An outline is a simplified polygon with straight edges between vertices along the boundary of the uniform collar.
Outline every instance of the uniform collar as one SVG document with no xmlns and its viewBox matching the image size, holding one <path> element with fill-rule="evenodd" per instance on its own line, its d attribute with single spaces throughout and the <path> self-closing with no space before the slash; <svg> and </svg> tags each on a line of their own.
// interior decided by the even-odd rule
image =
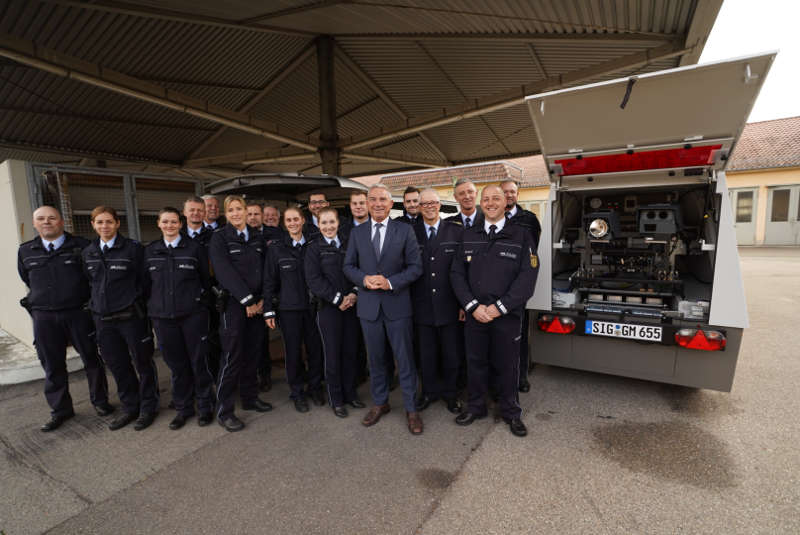
<svg viewBox="0 0 800 535">
<path fill-rule="evenodd" d="M 300 235 L 302 236 L 301 237 L 300 241 L 295 241 L 290 235 L 289 238 L 292 247 L 296 247 L 299 243 L 299 245 L 303 246 L 306 242 L 305 236 Z"/>
<path fill-rule="evenodd" d="M 441 218 L 439 218 L 434 225 L 428 225 L 430 224 L 424 222 L 426 235 L 430 235 L 430 228 L 434 228 L 436 231 L 438 235 L 438 230 L 440 226 L 441 222 Z"/>
<path fill-rule="evenodd" d="M 317 217 L 312 214 L 312 223 L 315 227 L 319 228 L 319 222 Z"/>
<path fill-rule="evenodd" d="M 50 241 L 41 238 L 41 242 L 45 249 L 48 250 L 50 244 L 52 243 L 54 247 L 54 250 L 58 250 L 62 246 L 66 240 L 66 234 L 62 234 L 60 237 L 54 240 Z"/>
<path fill-rule="evenodd" d="M 203 225 L 208 228 L 210 228 L 213 230 L 217 229 L 219 226 L 219 225 L 217 221 L 211 222 L 210 223 L 204 220 Z"/>
<path fill-rule="evenodd" d="M 502 218 L 502 219 L 495 223 L 491 223 L 487 220 L 484 221 L 484 229 L 487 235 L 489 234 L 490 230 L 490 226 L 493 225 L 496 227 L 496 233 L 500 233 L 503 229 L 506 222 L 506 218 Z"/>
<path fill-rule="evenodd" d="M 477 208 L 472 214 L 468 216 L 464 214 L 461 211 L 459 214 L 461 218 L 462 224 L 466 225 L 466 222 L 468 218 L 470 221 L 471 226 L 475 224 L 477 217 L 478 213 Z"/>
<path fill-rule="evenodd" d="M 117 233 L 110 241 L 106 242 L 103 241 L 102 238 L 99 238 L 99 246 L 101 250 L 105 247 L 108 247 L 109 249 L 113 248 L 116 242 L 119 235 Z"/>
<path fill-rule="evenodd" d="M 204 222 L 198 229 L 194 229 L 190 228 L 187 223 L 186 230 L 186 234 L 191 238 L 193 238 L 197 236 L 206 228 Z"/>
<path fill-rule="evenodd" d="M 506 212 L 508 218 L 514 217 L 517 213 L 518 211 L 517 206 L 516 204 L 513 208 L 507 211 Z"/>
<path fill-rule="evenodd" d="M 340 241 L 337 236 L 331 239 L 324 237 L 325 241 L 330 245 L 334 246 L 338 248 L 340 247 Z"/>
<path fill-rule="evenodd" d="M 181 238 L 180 233 L 173 241 L 169 242 L 165 239 L 163 239 L 163 243 L 164 243 L 166 247 L 172 246 L 173 248 L 177 247 L 181 240 Z"/>
</svg>

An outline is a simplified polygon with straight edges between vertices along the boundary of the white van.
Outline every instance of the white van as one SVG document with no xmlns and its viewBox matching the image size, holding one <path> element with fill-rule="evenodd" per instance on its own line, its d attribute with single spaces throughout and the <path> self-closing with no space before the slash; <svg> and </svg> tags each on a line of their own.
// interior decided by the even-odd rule
<svg viewBox="0 0 800 535">
<path fill-rule="evenodd" d="M 541 266 L 535 292 L 530 301 L 530 352 L 532 362 L 730 392 L 743 331 L 748 321 L 731 208 L 724 170 L 776 53 L 771 53 L 702 65 L 697 65 L 531 96 L 527 101 L 552 182 L 539 247 Z"/>
</svg>

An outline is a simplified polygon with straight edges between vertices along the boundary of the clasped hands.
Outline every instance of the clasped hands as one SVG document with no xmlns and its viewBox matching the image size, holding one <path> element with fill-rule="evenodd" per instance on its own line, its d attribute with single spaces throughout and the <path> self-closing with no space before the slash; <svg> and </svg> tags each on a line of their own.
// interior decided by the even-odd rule
<svg viewBox="0 0 800 535">
<path fill-rule="evenodd" d="M 349 293 L 344 297 L 342 301 L 338 307 L 341 311 L 345 311 L 355 305 L 357 300 L 357 295 L 354 293 Z"/>
<path fill-rule="evenodd" d="M 246 311 L 247 317 L 253 317 L 262 313 L 263 309 L 263 299 L 258 302 L 252 305 L 246 307 Z"/>
<path fill-rule="evenodd" d="M 480 304 L 482 305 L 478 305 L 472 313 L 473 317 L 480 323 L 488 323 L 492 321 L 496 318 L 500 316 L 501 314 L 496 305 L 492 304 L 488 306 Z"/>
<path fill-rule="evenodd" d="M 391 290 L 391 287 L 387 278 L 382 275 L 368 275 L 364 277 L 363 284 L 366 289 L 373 290 Z"/>
</svg>

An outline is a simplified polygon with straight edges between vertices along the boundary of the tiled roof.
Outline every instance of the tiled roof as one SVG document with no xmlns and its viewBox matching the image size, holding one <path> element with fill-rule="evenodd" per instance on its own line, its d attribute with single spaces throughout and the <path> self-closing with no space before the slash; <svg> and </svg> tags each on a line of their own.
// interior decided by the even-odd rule
<svg viewBox="0 0 800 535">
<path fill-rule="evenodd" d="M 454 167 L 433 169 L 387 175 L 381 176 L 377 175 L 354 178 L 365 185 L 371 185 L 380 181 L 392 190 L 399 191 L 410 185 L 418 187 L 447 186 L 452 185 L 457 179 L 468 178 L 477 183 L 493 182 L 510 178 L 517 180 L 522 187 L 540 187 L 550 185 L 543 159 L 541 155 L 483 163 L 463 165 Z"/>
<path fill-rule="evenodd" d="M 800 166 L 800 116 L 747 124 L 735 148 L 726 170 L 733 171 Z"/>
</svg>

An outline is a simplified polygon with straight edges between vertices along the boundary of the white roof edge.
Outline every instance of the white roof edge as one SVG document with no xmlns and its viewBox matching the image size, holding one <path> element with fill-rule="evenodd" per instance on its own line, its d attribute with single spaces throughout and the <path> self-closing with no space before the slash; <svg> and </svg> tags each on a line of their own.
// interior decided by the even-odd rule
<svg viewBox="0 0 800 535">
<path fill-rule="evenodd" d="M 661 76 L 670 73 L 693 70 L 698 68 L 741 61 L 747 59 L 777 54 L 780 49 L 772 49 L 766 51 L 713 61 L 705 63 L 694 64 L 637 75 L 633 75 L 595 83 L 573 87 L 560 89 L 526 96 L 523 100 L 527 101 L 570 92 L 580 89 L 581 90 L 597 87 L 622 83 L 632 79 L 643 79 Z"/>
</svg>

